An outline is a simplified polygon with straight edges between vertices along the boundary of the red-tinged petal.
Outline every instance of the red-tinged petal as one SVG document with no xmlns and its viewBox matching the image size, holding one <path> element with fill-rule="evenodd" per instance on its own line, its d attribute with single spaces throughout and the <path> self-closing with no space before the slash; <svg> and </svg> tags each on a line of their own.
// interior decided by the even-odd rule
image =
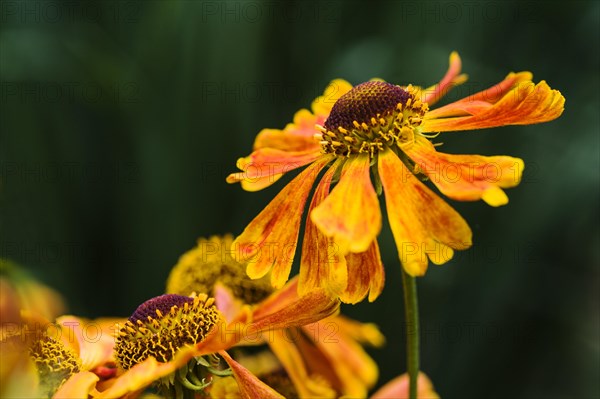
<svg viewBox="0 0 600 399">
<path fill-rule="evenodd" d="M 457 52 L 451 52 L 449 59 L 449 68 L 445 75 L 439 83 L 432 87 L 425 90 L 422 96 L 422 101 L 431 105 L 435 103 L 445 95 L 454 86 L 464 83 L 467 79 L 466 75 L 460 75 L 462 65 L 460 57 Z"/>
<path fill-rule="evenodd" d="M 106 363 L 114 360 L 113 355 L 113 350 L 115 342 L 114 333 L 116 323 L 124 323 L 124 319 L 109 319 L 87 320 L 72 316 L 61 316 L 55 321 L 63 330 L 61 337 L 63 343 L 74 350 L 78 355 L 81 361 L 83 370 L 91 370 Z"/>
<path fill-rule="evenodd" d="M 247 191 L 259 191 L 273 184 L 284 174 L 290 171 L 306 165 L 314 161 L 321 156 L 320 148 L 311 149 L 306 151 L 288 152 L 271 148 L 265 148 L 254 151 L 249 157 L 239 159 L 236 166 L 243 172 L 232 173 L 225 180 L 231 184 L 241 182 L 242 188 Z"/>
<path fill-rule="evenodd" d="M 334 79 L 326 88 L 323 95 L 315 99 L 312 104 L 312 109 L 315 115 L 327 117 L 336 101 L 343 95 L 352 89 L 352 85 L 346 81 L 341 79 Z"/>
<path fill-rule="evenodd" d="M 426 114 L 421 127 L 423 132 L 451 131 L 481 129 L 509 125 L 523 125 L 540 123 L 550 121 L 559 117 L 563 113 L 565 100 L 558 90 L 552 90 L 544 80 L 536 85 L 529 81 L 516 85 L 497 102 L 489 103 L 488 107 L 483 106 L 479 99 L 475 107 L 469 107 L 468 103 L 462 103 L 456 104 L 446 111 L 454 114 L 461 113 L 466 116 L 440 117 L 433 112 Z"/>
<path fill-rule="evenodd" d="M 319 381 L 311 378 L 307 369 L 307 364 L 304 359 L 306 353 L 302 353 L 294 343 L 296 334 L 300 334 L 299 330 L 279 330 L 273 332 L 271 337 L 268 341 L 269 346 L 281 364 L 285 369 L 297 392 L 299 397 L 304 398 L 336 398 L 336 392 L 332 389 Z"/>
<path fill-rule="evenodd" d="M 57 390 L 53 396 L 53 398 L 60 399 L 76 399 L 87 398 L 95 387 L 97 381 L 99 381 L 99 377 L 93 373 L 88 371 L 83 371 L 78 373 L 77 373 L 71 377 Z"/>
<path fill-rule="evenodd" d="M 369 398 L 372 399 L 409 399 L 409 378 L 408 374 L 403 374 L 387 383 Z M 434 390 L 433 384 L 427 376 L 423 373 L 419 373 L 417 381 L 417 399 L 439 399 L 439 395 Z"/>
<path fill-rule="evenodd" d="M 214 286 L 214 293 L 215 303 L 218 309 L 223 315 L 227 323 L 234 320 L 242 311 L 244 305 L 243 301 L 237 298 L 233 294 L 232 290 L 221 283 L 217 282 Z"/>
<path fill-rule="evenodd" d="M 425 119 L 432 119 L 456 116 L 473 115 L 474 112 L 482 108 L 487 108 L 501 99 L 512 89 L 527 82 L 531 82 L 532 76 L 531 72 L 524 72 L 514 73 L 510 72 L 503 81 L 487 89 L 447 105 L 430 111 L 425 115 Z"/>
<path fill-rule="evenodd" d="M 432 144 L 427 139 L 422 139 L 405 152 L 416 162 L 419 171 L 425 173 L 444 195 L 456 200 L 465 201 L 473 201 L 482 199 L 492 206 L 506 205 L 508 198 L 501 189 L 513 187 L 519 184 L 525 164 L 521 159 L 505 156 L 454 155 L 437 152 Z"/>
<path fill-rule="evenodd" d="M 307 197 L 318 174 L 325 165 L 331 160 L 331 156 L 325 156 L 317 160 L 287 185 L 247 227 L 232 245 L 232 250 L 237 252 L 239 263 L 248 263 L 247 272 L 250 277 L 255 279 L 263 276 L 273 269 L 271 277 L 273 285 L 278 288 L 282 286 L 288 278 L 297 241 L 301 218 Z"/>
<path fill-rule="evenodd" d="M 251 313 L 248 312 L 250 306 L 245 306 L 240 314 L 230 323 L 220 323 L 205 340 L 197 345 L 198 354 L 212 353 L 222 350 L 226 350 L 237 344 L 252 345 L 268 341 L 273 331 L 278 329 L 299 326 L 312 323 L 337 313 L 339 309 L 339 301 L 323 289 L 316 289 L 305 295 L 299 297 L 297 285 L 298 281 L 296 277 L 281 289 L 276 291 L 266 299 L 253 307 Z"/>
<path fill-rule="evenodd" d="M 381 213 L 378 199 L 370 179 L 370 160 L 368 154 L 363 154 L 349 158 L 345 163 L 340 180 L 329 196 L 309 214 L 311 219 L 326 236 L 331 237 L 340 247 L 340 253 L 345 254 L 349 252 L 363 252 L 367 250 L 381 230 Z"/>
<path fill-rule="evenodd" d="M 468 225 L 458 213 L 436 195 L 415 177 L 391 150 L 379 154 L 379 172 L 384 190 L 389 221 L 396 243 L 401 262 L 405 270 L 412 276 L 419 276 L 425 274 L 428 263 L 428 257 L 434 264 L 442 264 L 448 261 L 453 255 L 452 249 L 467 249 L 471 244 L 472 234 Z"/>
<path fill-rule="evenodd" d="M 240 392 L 242 398 L 247 399 L 254 399 L 258 398 L 265 399 L 285 399 L 283 396 L 260 380 L 240 364 L 234 360 L 224 351 L 220 351 L 219 354 L 223 357 L 230 367 L 238 384 Z"/>
<path fill-rule="evenodd" d="M 369 292 L 369 302 L 374 301 L 380 294 L 383 289 L 385 278 L 384 267 L 382 263 L 377 242 L 375 239 L 367 251 L 360 253 L 349 253 L 346 257 L 348 281 L 346 289 L 340 295 L 340 301 L 347 303 L 354 304 L 363 300 Z"/>
<path fill-rule="evenodd" d="M 303 242 L 298 287 L 300 295 L 310 292 L 314 288 L 325 288 L 330 290 L 334 296 L 339 295 L 346 287 L 348 279 L 348 273 L 345 258 L 337 252 L 333 239 L 326 237 L 309 218 L 307 218 Z M 315 191 L 309 209 L 309 214 L 328 196 L 332 177 L 342 160 L 338 159 L 322 178 Z"/>
<path fill-rule="evenodd" d="M 254 322 L 250 325 L 253 331 L 266 331 L 272 329 L 276 329 L 292 327 L 313 323 L 326 317 L 339 313 L 339 301 L 333 297 L 324 289 L 316 289 L 294 300 L 288 299 L 281 308 L 271 313 L 265 313 L 265 309 L 258 305 L 254 314 Z"/>
</svg>

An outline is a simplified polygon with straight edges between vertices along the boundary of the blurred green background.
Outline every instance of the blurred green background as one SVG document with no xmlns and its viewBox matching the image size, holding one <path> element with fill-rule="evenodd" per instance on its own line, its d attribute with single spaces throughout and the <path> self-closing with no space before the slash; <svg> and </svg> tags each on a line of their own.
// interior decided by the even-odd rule
<svg viewBox="0 0 600 399">
<path fill-rule="evenodd" d="M 600 394 L 599 261 L 599 52 L 600 2 L 524 1 L 385 1 L 95 1 L 3 1 L 1 5 L 0 62 L 1 73 L 0 254 L 25 266 L 39 279 L 63 292 L 73 313 L 89 317 L 129 315 L 140 302 L 162 293 L 168 272 L 182 253 L 194 246 L 197 237 L 229 232 L 239 233 L 283 186 L 283 181 L 262 192 L 248 193 L 223 181 L 239 157 L 249 153 L 256 133 L 263 127 L 284 127 L 299 108 L 307 107 L 331 79 L 342 77 L 356 84 L 376 76 L 398 84 L 431 85 L 444 75 L 450 51 L 458 50 L 470 82 L 450 95 L 447 102 L 493 85 L 511 71 L 531 70 L 536 81 L 544 79 L 568 99 L 563 117 L 549 124 L 443 134 L 443 151 L 452 153 L 505 154 L 523 158 L 527 164 L 521 186 L 508 191 L 511 203 L 495 210 L 482 203 L 453 203 L 474 229 L 474 246 L 443 267 L 433 266 L 419 284 L 423 334 L 422 366 L 444 398 L 597 398 Z M 400 271 L 389 227 L 385 225 L 379 241 L 388 276 L 385 291 L 375 303 L 343 308 L 348 315 L 379 324 L 389 341 L 386 349 L 370 351 L 380 364 L 382 383 L 405 370 L 404 341 Z"/>
</svg>

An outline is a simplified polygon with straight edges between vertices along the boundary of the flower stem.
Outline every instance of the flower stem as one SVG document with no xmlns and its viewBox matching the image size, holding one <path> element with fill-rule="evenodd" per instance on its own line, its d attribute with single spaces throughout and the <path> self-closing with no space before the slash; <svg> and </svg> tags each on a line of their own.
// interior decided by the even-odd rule
<svg viewBox="0 0 600 399">
<path fill-rule="evenodd" d="M 402 277 L 404 292 L 405 315 L 407 334 L 407 366 L 409 377 L 409 399 L 417 399 L 417 382 L 419 371 L 419 366 L 420 358 L 419 353 L 420 349 L 419 334 L 419 325 L 418 302 L 417 295 L 416 278 L 406 273 L 406 271 L 402 270 Z"/>
</svg>

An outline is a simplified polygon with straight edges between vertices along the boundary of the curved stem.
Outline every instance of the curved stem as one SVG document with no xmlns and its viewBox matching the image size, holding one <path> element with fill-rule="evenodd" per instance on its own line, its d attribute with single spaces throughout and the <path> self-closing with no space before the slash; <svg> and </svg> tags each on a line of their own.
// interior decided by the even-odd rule
<svg viewBox="0 0 600 399">
<path fill-rule="evenodd" d="M 419 371 L 419 365 L 420 359 L 419 352 L 420 348 L 419 335 L 419 325 L 418 302 L 417 295 L 416 278 L 408 274 L 402 269 L 402 277 L 404 292 L 405 318 L 406 322 L 407 344 L 407 366 L 409 377 L 409 399 L 417 399 L 417 382 Z"/>
</svg>

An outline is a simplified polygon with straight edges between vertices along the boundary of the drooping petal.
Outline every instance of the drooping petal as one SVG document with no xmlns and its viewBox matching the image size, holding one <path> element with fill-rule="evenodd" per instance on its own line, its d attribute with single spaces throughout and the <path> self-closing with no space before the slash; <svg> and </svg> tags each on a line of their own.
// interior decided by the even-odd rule
<svg viewBox="0 0 600 399">
<path fill-rule="evenodd" d="M 312 379 L 307 368 L 307 364 L 302 356 L 307 354 L 301 352 L 295 343 L 297 334 L 300 334 L 299 330 L 279 330 L 273 332 L 272 337 L 268 341 L 269 346 L 286 371 L 294 385 L 299 397 L 304 398 L 336 398 L 336 392 L 332 389 L 318 380 Z M 309 365 L 314 363 L 307 363 Z"/>
<path fill-rule="evenodd" d="M 412 276 L 419 276 L 425 274 L 428 263 L 428 257 L 434 264 L 443 264 L 453 257 L 453 249 L 467 249 L 471 244 L 472 234 L 468 225 L 458 213 L 436 195 L 415 177 L 392 151 L 388 150 L 379 154 L 379 172 L 384 190 L 389 221 L 396 243 L 401 262 L 405 270 Z"/>
<path fill-rule="evenodd" d="M 94 388 L 99 379 L 97 375 L 88 371 L 83 371 L 73 375 L 57 390 L 53 396 L 53 398 L 60 399 L 76 399 L 87 398 Z"/>
<path fill-rule="evenodd" d="M 385 343 L 385 338 L 384 336 L 376 325 L 372 323 L 364 323 L 349 318 L 342 315 L 339 315 L 334 317 L 335 323 L 341 334 L 347 335 L 349 337 L 359 343 L 366 344 L 376 347 L 382 347 Z"/>
<path fill-rule="evenodd" d="M 268 329 L 274 329 L 300 326 L 314 322 L 339 312 L 339 301 L 333 297 L 325 289 L 316 289 L 298 298 L 281 304 L 282 307 L 274 312 L 265 314 L 265 309 L 259 305 L 255 311 L 254 316 L 254 321 L 251 325 L 253 330 L 260 331 L 264 331 Z M 269 301 L 277 300 L 275 294 Z M 264 306 L 269 307 L 268 302 Z"/>
<path fill-rule="evenodd" d="M 508 204 L 508 198 L 501 188 L 510 188 L 519 184 L 525 164 L 521 159 L 505 156 L 455 155 L 437 152 L 431 142 L 425 139 L 420 139 L 406 152 L 416 164 L 419 171 L 425 173 L 444 195 L 456 200 L 465 201 L 473 201 L 482 199 L 491 206 L 498 206 Z"/>
<path fill-rule="evenodd" d="M 375 239 L 367 250 L 367 251 L 359 253 L 347 253 L 346 258 L 348 280 L 346 289 L 340 295 L 340 300 L 345 303 L 354 304 L 363 300 L 369 292 L 369 302 L 373 302 L 379 295 L 383 289 L 385 278 L 384 267 L 382 263 L 377 242 Z"/>
<path fill-rule="evenodd" d="M 325 90 L 323 95 L 316 98 L 313 102 L 311 108 L 316 115 L 327 117 L 336 101 L 343 95 L 352 89 L 352 85 L 343 79 L 335 79 L 329 83 Z"/>
<path fill-rule="evenodd" d="M 348 275 L 346 263 L 344 256 L 338 253 L 334 240 L 325 236 L 309 218 L 307 218 L 302 248 L 302 254 L 300 266 L 298 288 L 300 296 L 316 288 L 325 288 L 331 290 L 333 296 L 337 296 L 347 287 Z M 323 176 L 316 189 L 309 208 L 309 213 L 325 199 L 329 193 L 329 189 L 333 175 L 343 161 L 339 158 Z"/>
<path fill-rule="evenodd" d="M 509 125 L 523 125 L 540 123 L 550 121 L 560 116 L 563 112 L 565 99 L 559 91 L 551 89 L 545 81 L 535 84 L 529 80 L 523 80 L 531 75 L 525 72 L 518 74 L 510 74 L 505 80 L 488 91 L 479 93 L 474 96 L 467 98 L 430 112 L 425 115 L 421 128 L 423 132 L 451 131 L 481 129 Z M 498 92 L 501 96 L 498 100 Z"/>
<path fill-rule="evenodd" d="M 297 281 L 296 277 L 281 289 L 276 291 L 266 299 L 253 307 L 245 306 L 240 314 L 230 323 L 220 323 L 206 339 L 196 346 L 200 354 L 214 353 L 222 350 L 226 350 L 237 344 L 252 345 L 269 340 L 272 332 L 277 329 L 300 326 L 312 323 L 339 312 L 339 300 L 333 297 L 324 289 L 316 289 L 303 296 L 298 295 Z"/>
<path fill-rule="evenodd" d="M 436 103 L 440 99 L 454 86 L 464 83 L 467 79 L 467 75 L 463 74 L 460 74 L 462 66 L 461 59 L 457 52 L 451 52 L 449 59 L 449 68 L 445 75 L 439 83 L 425 90 L 422 94 L 421 100 L 429 105 Z"/>
<path fill-rule="evenodd" d="M 332 237 L 339 246 L 341 255 L 350 252 L 363 252 L 367 250 L 381 230 L 381 213 L 378 199 L 370 179 L 370 160 L 368 154 L 363 154 L 349 158 L 345 163 L 340 180 L 329 196 L 309 214 L 311 219 L 326 236 Z"/>
<path fill-rule="evenodd" d="M 336 375 L 340 385 L 339 390 L 347 397 L 365 397 L 368 391 L 377 381 L 379 373 L 377 364 L 351 336 L 347 335 L 337 322 L 338 316 L 325 319 L 303 327 L 306 335 L 325 357 Z"/>
<path fill-rule="evenodd" d="M 400 376 L 395 378 L 387 383 L 369 398 L 371 399 L 409 399 L 409 378 L 408 374 L 403 374 Z M 424 373 L 420 372 L 417 381 L 417 399 L 439 399 L 439 395 L 434 390 L 432 382 Z"/>
<path fill-rule="evenodd" d="M 238 384 L 241 396 L 245 399 L 253 399 L 257 398 L 272 399 L 285 399 L 283 396 L 261 381 L 248 370 L 230 357 L 228 353 L 224 351 L 220 351 L 219 353 L 224 359 L 230 367 Z"/>
<path fill-rule="evenodd" d="M 238 159 L 237 166 L 243 172 L 232 173 L 225 180 L 231 184 L 241 182 L 242 188 L 247 191 L 259 191 L 275 183 L 283 174 L 306 165 L 314 161 L 321 156 L 320 147 L 303 151 L 286 151 L 270 148 L 259 149 L 253 152 L 250 156 Z"/>
<path fill-rule="evenodd" d="M 232 249 L 237 255 L 239 263 L 247 263 L 247 274 L 254 279 L 262 277 L 272 269 L 272 284 L 277 288 L 282 286 L 288 278 L 297 242 L 299 227 L 306 200 L 313 184 L 319 172 L 332 158 L 325 156 L 317 160 L 287 185 L 247 227 L 236 239 L 232 245 Z"/>
</svg>

